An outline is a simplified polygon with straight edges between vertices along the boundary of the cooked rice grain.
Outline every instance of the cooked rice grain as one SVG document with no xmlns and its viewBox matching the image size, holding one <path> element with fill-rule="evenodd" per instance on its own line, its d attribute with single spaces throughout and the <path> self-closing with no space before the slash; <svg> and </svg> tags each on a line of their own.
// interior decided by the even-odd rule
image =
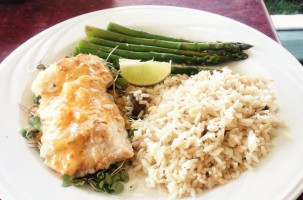
<svg viewBox="0 0 303 200">
<path fill-rule="evenodd" d="M 193 196 L 219 184 L 224 184 L 229 180 L 239 177 L 240 173 L 247 169 L 252 170 L 262 157 L 267 155 L 276 130 L 283 122 L 276 115 L 278 109 L 274 95 L 268 86 L 268 81 L 263 78 L 253 78 L 235 73 L 228 69 L 223 69 L 223 72 L 214 71 L 212 75 L 209 71 L 203 71 L 194 76 L 179 75 L 169 77 L 161 84 L 157 85 L 153 88 L 145 88 L 146 92 L 150 95 L 151 101 L 143 120 L 138 120 L 132 123 L 131 127 L 139 130 L 134 133 L 133 146 L 137 152 L 134 160 L 135 168 L 138 173 L 142 173 L 147 176 L 145 180 L 148 187 L 154 187 L 168 191 L 171 197 Z"/>
</svg>

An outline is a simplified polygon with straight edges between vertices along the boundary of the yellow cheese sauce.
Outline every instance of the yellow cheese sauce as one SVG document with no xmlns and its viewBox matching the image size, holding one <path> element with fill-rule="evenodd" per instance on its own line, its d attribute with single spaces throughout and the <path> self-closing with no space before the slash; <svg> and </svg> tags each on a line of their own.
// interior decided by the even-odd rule
<svg viewBox="0 0 303 200">
<path fill-rule="evenodd" d="M 128 148 L 114 151 L 120 155 L 106 155 L 106 149 L 110 144 L 103 143 L 112 141 L 109 130 L 114 130 L 118 135 L 125 134 L 124 120 L 113 100 L 111 95 L 106 92 L 108 86 L 113 82 L 113 78 L 109 70 L 99 61 L 97 57 L 79 54 L 76 58 L 65 58 L 55 65 L 49 67 L 39 75 L 33 84 L 32 89 L 36 95 L 42 95 L 39 108 L 37 112 L 43 125 L 43 131 L 41 139 L 41 146 L 40 155 L 44 158 L 47 164 L 61 174 L 68 174 L 73 176 L 77 176 L 102 168 L 108 167 L 110 160 L 115 161 L 131 157 L 133 153 L 129 142 L 124 142 Z M 96 138 L 99 143 L 94 141 Z M 94 155 L 97 151 L 98 155 Z"/>
</svg>

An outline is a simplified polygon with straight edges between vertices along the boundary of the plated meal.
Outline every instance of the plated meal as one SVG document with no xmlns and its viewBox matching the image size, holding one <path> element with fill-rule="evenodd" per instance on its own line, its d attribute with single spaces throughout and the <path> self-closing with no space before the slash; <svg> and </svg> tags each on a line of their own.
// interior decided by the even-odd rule
<svg viewBox="0 0 303 200">
<path fill-rule="evenodd" d="M 215 200 L 219 199 L 238 200 L 296 199 L 303 191 L 303 171 L 302 167 L 303 145 L 302 125 L 303 71 L 299 62 L 277 43 L 256 30 L 230 19 L 210 13 L 191 9 L 157 6 L 130 6 L 93 12 L 60 23 L 38 34 L 19 47 L 0 64 L 0 119 L 1 123 L 0 142 L 0 199 L 11 200 L 28 199 L 32 200 L 41 199 L 49 200 L 58 199 L 88 200 L 118 198 L 147 200 L 174 198 Z M 238 53 L 243 60 L 224 60 L 233 56 L 216 56 L 211 59 L 199 59 L 200 65 L 195 58 L 189 62 L 164 61 L 147 58 L 127 58 L 114 54 L 121 50 L 134 51 L 109 46 L 113 51 L 94 49 L 97 44 L 85 34 L 85 26 L 106 30 L 109 22 L 114 22 L 129 28 L 172 38 L 209 43 L 237 42 L 254 46 Z M 107 139 L 94 140 L 106 136 L 108 140 L 116 134 L 122 143 L 101 143 Z M 59 74 L 62 88 L 44 84 L 53 82 Z M 68 128 L 74 133 L 82 133 L 83 137 L 68 137 Z M 68 76 L 62 76 L 58 63 L 70 63 L 62 68 Z M 51 137 L 51 126 L 61 127 L 54 132 L 58 140 Z M 69 146 L 73 148 L 76 158 L 66 150 L 58 150 Z M 44 152 L 36 148 L 42 146 L 42 137 L 45 130 Z M 207 65 L 206 61 L 223 61 L 221 64 Z M 72 65 L 79 66 L 79 71 L 70 71 Z M 28 125 L 29 129 L 22 132 L 26 139 L 18 131 Z M 64 137 L 69 141 L 69 145 L 61 145 Z M 77 52 L 78 50 L 98 52 L 99 56 L 88 52 Z M 72 73 L 78 73 L 82 78 L 73 78 Z M 61 163 L 56 155 L 65 156 Z M 119 158 L 113 158 L 122 152 L 127 152 Z M 164 54 L 177 54 L 173 49 Z M 122 46 L 123 41 L 111 41 Z M 147 48 L 136 43 L 136 48 Z M 94 129 L 97 134 L 86 134 Z M 55 110 L 48 115 L 46 109 Z M 48 149 L 55 143 L 56 148 Z M 92 49 L 79 45 L 89 45 Z M 108 158 L 100 161 L 100 157 Z M 67 115 L 69 120 L 64 120 Z"/>
<path fill-rule="evenodd" d="M 22 135 L 36 144 L 45 163 L 62 177 L 64 186 L 89 184 L 94 190 L 109 193 L 120 193 L 124 188 L 124 183 L 130 179 L 128 172 L 144 179 L 147 187 L 160 189 L 172 198 L 195 196 L 239 177 L 244 170 L 253 170 L 263 157 L 267 156 L 273 145 L 272 140 L 278 133 L 284 122 L 278 115 L 279 106 L 276 101 L 276 97 L 269 85 L 270 80 L 261 76 L 253 77 L 235 72 L 232 68 L 217 66 L 219 64 L 249 59 L 249 50 L 253 45 L 239 42 L 200 42 L 154 34 L 129 28 L 110 21 L 106 30 L 91 26 L 84 27 L 89 40 L 80 40 L 72 56 L 64 58 L 46 67 L 41 64 L 37 67 L 40 71 L 31 87 L 35 97 L 33 106 L 28 109 L 29 125 L 21 131 Z"/>
</svg>

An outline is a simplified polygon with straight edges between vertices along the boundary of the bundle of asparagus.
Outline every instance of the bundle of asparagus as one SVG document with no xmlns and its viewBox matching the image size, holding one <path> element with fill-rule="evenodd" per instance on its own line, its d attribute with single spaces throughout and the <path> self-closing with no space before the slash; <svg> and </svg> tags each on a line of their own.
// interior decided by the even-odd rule
<svg viewBox="0 0 303 200">
<path fill-rule="evenodd" d="M 172 61 L 173 64 L 179 63 L 189 65 L 197 65 L 201 66 L 210 65 L 216 65 L 228 61 L 236 61 L 245 59 L 249 56 L 242 51 L 252 47 L 251 45 L 237 42 L 230 42 L 226 43 L 222 42 L 209 43 L 203 42 L 197 42 L 176 38 L 153 34 L 128 28 L 118 24 L 111 22 L 108 25 L 106 30 L 87 25 L 85 28 L 86 35 L 89 37 L 89 41 L 80 40 L 75 51 L 76 54 L 81 53 L 88 53 L 96 55 L 109 61 L 117 64 L 119 58 L 138 59 L 145 61 L 149 60 L 162 61 Z M 184 73 L 190 74 L 200 72 L 196 67 L 191 67 L 174 69 L 172 68 L 172 73 L 175 71 L 181 72 L 183 68 Z"/>
</svg>

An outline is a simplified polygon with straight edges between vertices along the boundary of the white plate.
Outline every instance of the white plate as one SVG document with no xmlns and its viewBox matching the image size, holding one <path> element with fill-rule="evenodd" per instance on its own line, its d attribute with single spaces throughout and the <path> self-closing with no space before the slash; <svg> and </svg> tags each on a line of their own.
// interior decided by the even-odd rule
<svg viewBox="0 0 303 200">
<path fill-rule="evenodd" d="M 284 49 L 278 44 L 266 36 L 251 28 L 235 21 L 213 14 L 196 10 L 171 7 L 147 6 L 136 6 L 134 7 L 125 7 L 99 11 L 80 16 L 66 21 L 44 31 L 22 45 L 3 61 L 0 67 L 0 122 L 1 126 L 0 137 L 0 197 L 4 200 L 14 200 L 18 199 L 27 200 L 50 200 L 69 199 L 78 200 L 109 199 L 107 195 L 89 190 L 73 187 L 65 188 L 61 187 L 61 181 L 52 170 L 45 166 L 37 151 L 28 147 L 24 138 L 18 134 L 18 129 L 26 124 L 26 117 L 18 105 L 20 103 L 26 106 L 30 106 L 32 102 L 32 96 L 30 86 L 36 74 L 28 71 L 29 68 L 33 69 L 41 59 L 47 65 L 68 55 L 72 52 L 78 40 L 85 38 L 84 25 L 88 24 L 105 28 L 108 22 L 112 21 L 136 28 L 156 33 L 186 38 L 193 40 L 216 41 L 240 41 L 255 45 L 249 52 L 250 57 L 245 61 L 229 63 L 233 70 L 253 76 L 260 75 L 275 79 L 272 85 L 281 107 L 280 116 L 285 119 L 288 125 L 287 129 L 281 130 L 281 134 L 274 140 L 275 146 L 270 153 L 253 172 L 249 171 L 242 174 L 240 178 L 217 188 L 198 196 L 202 199 L 262 200 L 275 199 L 294 199 L 302 192 L 303 184 L 303 138 L 302 129 L 303 119 L 302 115 L 303 107 L 302 101 L 303 97 L 303 73 L 301 65 Z M 130 199 L 143 199 L 166 198 L 155 190 L 148 189 L 141 187 L 134 193 L 126 196 Z M 293 140 L 284 136 L 283 131 L 292 134 Z"/>
</svg>

